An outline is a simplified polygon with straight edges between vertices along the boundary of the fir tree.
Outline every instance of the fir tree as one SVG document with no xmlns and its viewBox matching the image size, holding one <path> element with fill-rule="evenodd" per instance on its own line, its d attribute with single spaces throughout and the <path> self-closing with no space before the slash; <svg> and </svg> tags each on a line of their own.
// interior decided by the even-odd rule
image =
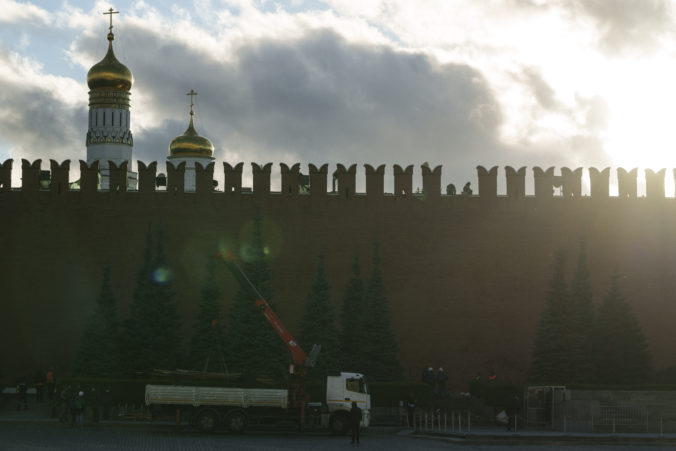
<svg viewBox="0 0 676 451">
<path fill-rule="evenodd" d="M 348 371 L 359 371 L 361 346 L 363 339 L 359 332 L 363 330 L 362 321 L 364 317 L 363 307 L 364 295 L 364 284 L 361 278 L 359 259 L 358 255 L 355 255 L 352 267 L 352 276 L 348 282 L 344 295 L 341 313 L 341 323 L 342 329 L 341 338 L 342 360 L 342 369 Z"/>
<path fill-rule="evenodd" d="M 194 369 L 207 371 L 211 368 L 217 368 L 226 372 L 224 357 L 226 338 L 220 301 L 220 290 L 215 278 L 216 259 L 210 257 L 207 269 L 207 277 L 201 292 L 199 310 L 190 344 L 190 366 Z"/>
<path fill-rule="evenodd" d="M 603 384 L 631 384 L 647 382 L 651 373 L 651 357 L 646 341 L 639 323 L 634 315 L 630 306 L 621 293 L 619 287 L 619 278 L 617 274 L 612 277 L 610 289 L 599 307 L 597 325 L 595 333 L 595 352 L 599 382 Z"/>
<path fill-rule="evenodd" d="M 321 346 L 321 350 L 314 373 L 324 375 L 328 372 L 339 370 L 340 345 L 337 326 L 335 308 L 330 299 L 330 288 L 325 269 L 325 257 L 321 253 L 316 274 L 306 299 L 305 310 L 301 323 L 301 333 L 299 338 L 303 348 L 308 352 L 315 343 Z"/>
<path fill-rule="evenodd" d="M 380 249 L 378 241 L 374 245 L 372 272 L 366 283 L 364 295 L 363 319 L 359 321 L 361 329 L 359 335 L 364 337 L 360 344 L 361 350 L 358 355 L 360 367 L 365 374 L 374 380 L 383 381 L 399 380 L 401 376 L 401 366 L 397 357 L 397 351 L 398 347 L 391 320 L 388 300 L 386 296 L 381 267 Z"/>
<path fill-rule="evenodd" d="M 591 334 L 594 326 L 594 310 L 592 298 L 592 289 L 586 259 L 586 254 L 584 242 L 580 243 L 580 250 L 574 276 L 571 285 L 570 305 L 566 320 L 567 342 L 572 360 L 569 383 L 589 383 L 594 381 L 594 370 Z"/>
<path fill-rule="evenodd" d="M 83 333 L 79 350 L 73 366 L 73 373 L 82 376 L 109 376 L 117 374 L 119 370 L 119 355 L 120 347 L 116 305 L 110 282 L 110 266 L 105 266 L 103 273 L 103 278 L 100 292 L 96 306 L 88 320 Z"/>
<path fill-rule="evenodd" d="M 176 368 L 179 363 L 181 354 L 180 332 L 181 324 L 172 283 L 172 273 L 164 251 L 163 233 L 159 230 L 155 257 L 152 256 L 152 237 L 149 230 L 146 239 L 146 246 L 143 262 L 137 274 L 129 318 L 126 323 L 125 358 L 129 372 L 148 371 L 156 368 L 171 369 Z"/>
<path fill-rule="evenodd" d="M 566 337 L 566 312 L 570 298 L 565 279 L 565 257 L 563 252 L 559 251 L 556 256 L 554 271 L 549 287 L 546 303 L 537 328 L 530 374 L 530 381 L 538 383 L 566 383 L 569 373 L 570 360 Z"/>
<path fill-rule="evenodd" d="M 228 337 L 228 367 L 232 367 L 234 371 L 242 372 L 246 378 L 261 376 L 277 377 L 286 375 L 287 366 L 290 360 L 289 353 L 282 341 L 262 314 L 254 305 L 254 301 L 242 287 L 238 288 L 229 316 Z M 253 235 L 250 243 L 245 243 L 242 270 L 268 303 L 274 311 L 274 305 L 272 301 L 271 274 L 267 263 L 262 234 L 262 217 L 258 211 L 253 220 Z"/>
</svg>

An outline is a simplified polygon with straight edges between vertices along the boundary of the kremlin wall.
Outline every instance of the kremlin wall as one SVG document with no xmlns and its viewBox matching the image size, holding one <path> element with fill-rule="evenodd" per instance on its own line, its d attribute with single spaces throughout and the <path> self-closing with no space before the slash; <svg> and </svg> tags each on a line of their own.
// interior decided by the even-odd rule
<svg viewBox="0 0 676 451">
<path fill-rule="evenodd" d="M 216 165 L 213 144 L 194 129 L 194 91 L 190 90 L 190 120 L 187 130 L 168 145 L 166 185 L 158 189 L 157 162 L 134 167 L 130 93 L 133 80 L 130 70 L 116 59 L 113 50 L 113 10 L 109 9 L 108 53 L 88 72 L 89 108 L 86 161 L 80 161 L 80 186 L 69 185 L 70 162 L 44 161 L 5 161 L 0 168 L 0 375 L 19 377 L 56 364 L 58 375 L 66 372 L 78 348 L 84 325 L 95 306 L 105 265 L 109 265 L 120 318 L 126 317 L 149 231 L 162 231 L 186 341 L 190 338 L 208 262 L 222 247 L 245 256 L 255 214 L 260 211 L 272 276 L 273 299 L 279 315 L 292 333 L 296 335 L 320 252 L 324 252 L 333 301 L 339 308 L 356 253 L 361 257 L 362 276 L 370 273 L 373 244 L 380 241 L 384 280 L 405 377 L 418 381 L 422 367 L 445 368 L 452 390 L 463 390 L 476 372 L 495 371 L 500 378 L 522 383 L 528 373 L 536 326 L 543 309 L 557 249 L 567 250 L 569 278 L 582 241 L 586 248 L 595 301 L 599 304 L 615 271 L 622 275 L 620 284 L 647 335 L 656 370 L 676 366 L 676 341 L 672 335 L 676 318 L 676 198 L 665 198 L 664 171 L 646 171 L 646 197 L 637 197 L 637 170 L 618 169 L 618 197 L 608 195 L 610 170 L 589 169 L 590 196 L 581 196 L 583 169 L 532 168 L 534 196 L 526 196 L 526 168 L 505 167 L 506 193 L 498 193 L 498 168 L 478 167 L 478 195 L 442 195 L 441 167 L 421 166 L 422 192 L 413 192 L 413 166 L 378 166 L 366 165 L 359 175 L 356 166 L 309 165 L 302 177 L 300 164 L 280 164 L 281 192 L 271 192 L 272 164 L 252 164 L 253 187 L 242 187 L 243 163 Z M 225 267 L 218 275 L 227 313 L 237 287 Z M 214 171 L 222 171 L 225 181 L 222 191 L 214 191 Z M 11 187 L 12 171 L 21 171 L 21 187 Z M 385 177 L 394 192 L 384 193 Z M 365 186 L 365 193 L 356 192 L 356 186 Z"/>
<path fill-rule="evenodd" d="M 422 167 L 423 193 L 412 193 L 413 167 L 393 167 L 395 194 L 383 193 L 385 166 L 365 166 L 366 193 L 355 193 L 356 166 L 337 166 L 337 191 L 328 191 L 328 165 L 309 165 L 310 192 L 298 192 L 300 165 L 281 165 L 282 192 L 270 192 L 271 165 L 253 165 L 253 189 L 241 189 L 242 162 L 233 166 L 224 162 L 225 192 L 213 191 L 214 164 L 196 166 L 196 190 L 188 193 L 184 188 L 185 164 L 168 165 L 166 189 L 156 189 L 156 164 L 138 163 L 138 190 L 127 190 L 127 166 L 110 163 L 110 190 L 97 187 L 98 165 L 81 162 L 80 190 L 68 190 L 69 162 L 50 162 L 51 185 L 42 190 L 39 181 L 41 162 L 22 161 L 22 188 L 10 188 L 12 161 L 8 159 L 0 168 L 0 231 L 3 263 L 0 272 L 3 371 L 10 374 L 52 364 L 66 367 L 75 354 L 83 326 L 97 299 L 104 265 L 110 264 L 112 281 L 121 317 L 125 317 L 149 230 L 163 229 L 186 338 L 190 335 L 208 259 L 222 246 L 243 253 L 257 209 L 262 213 L 264 238 L 269 249 L 274 299 L 280 317 L 296 335 L 319 252 L 325 252 L 334 303 L 340 305 L 355 253 L 361 255 L 362 273 L 368 276 L 373 243 L 380 240 L 384 278 L 406 376 L 417 380 L 422 366 L 442 366 L 449 371 L 453 388 L 460 389 L 477 372 L 496 371 L 499 376 L 519 383 L 527 375 L 536 326 L 543 307 L 557 248 L 568 251 L 568 278 L 572 273 L 581 240 L 585 242 L 596 304 L 603 298 L 615 269 L 622 275 L 621 288 L 630 301 L 647 336 L 657 370 L 676 365 L 673 325 L 676 314 L 676 199 L 664 197 L 664 171 L 646 173 L 647 197 L 636 197 L 636 171 L 617 170 L 621 197 L 608 196 L 608 170 L 590 169 L 591 196 L 580 196 L 582 170 L 533 169 L 535 196 L 524 196 L 526 169 L 505 168 L 507 195 L 497 194 L 498 168 L 478 168 L 478 195 L 441 195 L 441 168 Z M 224 267 L 219 274 L 227 312 L 237 286 Z M 561 185 L 562 196 L 552 196 L 553 187 Z"/>
</svg>

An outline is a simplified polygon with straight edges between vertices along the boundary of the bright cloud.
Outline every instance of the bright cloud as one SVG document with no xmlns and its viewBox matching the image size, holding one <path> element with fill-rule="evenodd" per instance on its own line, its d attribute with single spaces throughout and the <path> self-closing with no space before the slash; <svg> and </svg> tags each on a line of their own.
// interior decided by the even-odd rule
<svg viewBox="0 0 676 451">
<path fill-rule="evenodd" d="M 218 158 L 230 161 L 329 163 L 444 164 L 444 183 L 474 179 L 475 165 L 676 167 L 668 109 L 675 99 L 671 88 L 676 70 L 673 5 L 667 0 L 511 0 L 473 1 L 337 0 L 273 3 L 261 0 L 197 1 L 168 5 L 164 2 L 121 0 L 122 14 L 115 17 L 116 55 L 133 71 L 132 114 L 136 158 L 164 160 L 170 140 L 185 129 L 187 109 L 186 91 L 198 90 L 198 130 L 217 144 Z M 72 159 L 83 157 L 86 122 L 80 121 L 86 108 L 85 72 L 105 54 L 107 22 L 101 15 L 109 3 L 0 2 L 0 22 L 12 27 L 16 41 L 0 32 L 3 65 L 0 69 L 0 116 L 11 119 L 11 128 L 0 129 L 0 146 L 10 149 L 11 157 L 44 158 L 44 150 L 33 141 L 53 132 L 64 145 L 56 153 Z M 58 73 L 52 54 L 63 54 L 81 75 L 78 79 Z M 43 33 L 67 36 L 66 45 L 55 47 L 35 38 L 37 23 Z M 35 133 L 36 117 L 47 125 Z M 43 53 L 50 69 L 41 64 Z"/>
</svg>

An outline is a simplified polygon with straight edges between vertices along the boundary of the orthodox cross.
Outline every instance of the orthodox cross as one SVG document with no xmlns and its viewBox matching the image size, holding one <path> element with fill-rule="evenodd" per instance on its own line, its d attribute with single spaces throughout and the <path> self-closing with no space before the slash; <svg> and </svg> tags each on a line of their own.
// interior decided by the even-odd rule
<svg viewBox="0 0 676 451">
<path fill-rule="evenodd" d="M 102 14 L 107 15 L 111 16 L 110 17 L 110 25 L 109 29 L 112 34 L 112 29 L 113 27 L 112 22 L 113 14 L 119 14 L 119 11 L 114 11 L 112 7 L 108 10 L 109 11 Z"/>
<path fill-rule="evenodd" d="M 190 97 L 190 115 L 193 116 L 194 114 L 193 110 L 194 102 L 194 95 L 195 97 L 198 93 L 191 89 L 191 91 L 185 95 L 191 96 Z"/>
</svg>

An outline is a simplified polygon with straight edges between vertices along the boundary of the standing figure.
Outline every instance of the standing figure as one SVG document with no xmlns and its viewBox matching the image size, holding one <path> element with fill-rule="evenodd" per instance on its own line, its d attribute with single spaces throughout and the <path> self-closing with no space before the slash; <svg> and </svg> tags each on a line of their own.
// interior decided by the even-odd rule
<svg viewBox="0 0 676 451">
<path fill-rule="evenodd" d="M 16 391 L 17 393 L 17 411 L 28 408 L 27 393 L 28 387 L 24 377 L 17 383 Z"/>
<path fill-rule="evenodd" d="M 74 407 L 73 414 L 75 422 L 81 430 L 83 427 L 83 419 L 84 411 L 86 406 L 86 402 L 84 396 L 85 395 L 84 391 L 79 391 L 76 396 L 74 400 Z"/>
<path fill-rule="evenodd" d="M 92 387 L 90 391 L 89 400 L 89 404 L 92 414 L 92 423 L 99 423 L 99 393 L 96 388 L 97 387 Z"/>
<path fill-rule="evenodd" d="M 438 394 L 441 398 L 442 397 L 446 396 L 446 385 L 448 380 L 448 376 L 446 372 L 444 371 L 442 367 L 440 367 L 436 375 Z"/>
<path fill-rule="evenodd" d="M 112 395 L 110 386 L 106 386 L 104 390 L 102 398 L 103 406 L 103 420 L 110 420 L 110 414 L 112 402 Z"/>
<path fill-rule="evenodd" d="M 416 400 L 414 395 L 411 391 L 406 401 L 406 408 L 408 424 L 409 428 L 415 429 L 415 421 L 414 416 L 416 405 Z"/>
<path fill-rule="evenodd" d="M 362 418 L 362 410 L 358 407 L 356 402 L 352 402 L 350 413 L 351 426 L 352 434 L 352 439 L 351 444 L 360 444 L 360 425 Z"/>
<path fill-rule="evenodd" d="M 55 390 L 55 383 L 56 379 L 54 369 L 53 367 L 50 367 L 45 376 L 45 379 L 47 391 L 47 397 L 50 401 L 54 398 Z"/>
</svg>

